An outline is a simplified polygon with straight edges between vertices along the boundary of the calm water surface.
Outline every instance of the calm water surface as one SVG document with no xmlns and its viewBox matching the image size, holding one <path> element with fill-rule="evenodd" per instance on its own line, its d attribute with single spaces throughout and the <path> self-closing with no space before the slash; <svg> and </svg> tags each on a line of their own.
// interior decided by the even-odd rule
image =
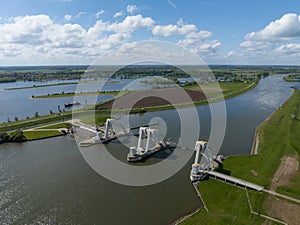
<svg viewBox="0 0 300 225">
<path fill-rule="evenodd" d="M 0 224 L 110 224 L 169 224 L 177 218 L 187 213 L 200 205 L 189 179 L 190 166 L 193 159 L 188 162 L 178 174 L 161 183 L 145 187 L 128 187 L 113 183 L 100 176 L 89 167 L 82 157 L 73 138 L 69 137 L 56 138 L 18 144 L 1 144 L 0 151 Z M 227 129 L 221 152 L 227 155 L 240 154 L 248 154 L 251 148 L 255 127 L 267 117 L 291 95 L 292 91 L 289 86 L 294 84 L 283 82 L 282 75 L 263 79 L 257 87 L 249 92 L 226 101 L 227 109 Z M 157 116 L 164 118 L 168 126 L 168 132 L 176 137 L 178 130 L 178 114 L 173 110 L 167 111 L 147 113 L 140 115 L 134 115 L 132 120 L 141 124 Z M 207 139 L 210 131 L 209 106 L 197 106 L 201 121 L 201 139 Z M 128 150 L 123 147 L 117 141 L 108 145 L 109 149 L 113 150 L 116 157 L 125 156 Z"/>
<path fill-rule="evenodd" d="M 33 86 L 34 85 L 41 85 L 66 82 L 78 82 L 78 80 L 68 80 L 66 81 L 36 82 L 26 82 L 4 83 L 0 84 L 0 104 L 1 108 L 0 113 L 0 122 L 7 122 L 8 117 L 13 121 L 15 116 L 19 119 L 24 119 L 28 116 L 33 117 L 35 112 L 37 112 L 41 115 L 49 114 L 50 110 L 54 112 L 58 112 L 58 104 L 63 109 L 65 103 L 72 102 L 74 97 L 50 98 L 39 99 L 37 98 L 32 98 L 32 95 L 35 96 L 57 93 L 61 93 L 63 90 L 65 93 L 72 92 L 81 92 L 77 90 L 77 84 L 72 84 L 24 89 L 12 90 L 5 90 L 5 88 Z M 94 82 L 91 81 L 86 84 L 80 84 L 81 91 L 89 92 L 98 91 L 99 89 L 108 91 L 115 90 L 120 90 L 127 89 L 131 90 L 142 89 L 148 89 L 152 86 L 141 83 L 132 79 L 113 79 L 112 82 L 107 82 L 101 89 L 100 86 L 104 84 L 100 81 Z M 75 98 L 83 104 L 94 104 L 94 96 L 80 96 Z M 98 97 L 97 102 L 104 102 L 115 97 L 111 95 L 102 95 Z M 74 110 L 79 107 L 73 107 Z"/>
</svg>

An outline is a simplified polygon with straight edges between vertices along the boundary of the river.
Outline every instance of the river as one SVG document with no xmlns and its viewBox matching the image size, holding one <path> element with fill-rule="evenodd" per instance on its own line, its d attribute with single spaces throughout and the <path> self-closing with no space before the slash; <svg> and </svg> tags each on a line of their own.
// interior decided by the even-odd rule
<svg viewBox="0 0 300 225">
<path fill-rule="evenodd" d="M 128 224 L 168 224 L 201 205 L 189 180 L 189 173 L 192 159 L 175 175 L 169 179 L 158 184 L 142 187 L 130 187 L 117 184 L 105 179 L 92 170 L 84 160 L 73 138 L 66 136 L 19 144 L 1 144 L 0 149 L 0 224 L 7 224 Z M 293 90 L 288 87 L 294 83 L 286 83 L 282 81 L 283 74 L 262 79 L 258 86 L 245 94 L 226 100 L 227 112 L 227 127 L 224 141 L 222 145 L 221 152 L 226 155 L 249 154 L 256 126 L 266 118 L 290 96 Z M 177 116 L 175 109 L 158 112 L 149 112 L 142 115 L 135 115 L 142 122 L 148 121 L 153 117 L 161 117 L 172 124 L 171 130 L 176 130 Z M 201 118 L 201 138 L 207 139 L 210 131 L 209 112 L 209 107 L 204 105 L 196 107 Z M 110 149 L 120 149 L 119 143 L 115 142 L 109 145 Z M 124 155 L 124 151 L 119 151 L 116 156 Z"/>
<path fill-rule="evenodd" d="M 0 103 L 1 107 L 0 114 L 0 122 L 7 122 L 8 116 L 12 122 L 16 116 L 19 120 L 27 117 L 33 117 L 36 111 L 40 115 L 48 115 L 51 109 L 54 113 L 58 111 L 58 105 L 62 109 L 64 109 L 64 104 L 68 103 L 73 101 L 73 97 L 47 98 L 32 98 L 32 96 L 47 95 L 47 94 L 76 92 L 77 84 L 70 84 L 54 86 L 37 87 L 33 88 L 10 90 L 5 90 L 8 88 L 12 88 L 29 87 L 41 85 L 48 85 L 66 82 L 78 82 L 78 80 L 65 80 L 67 81 L 53 80 L 55 81 L 41 82 L 34 82 L 30 81 L 10 83 L 0 83 Z M 132 79 L 113 79 L 102 87 L 101 91 L 121 90 L 125 87 L 132 90 L 143 89 L 147 89 L 151 87 L 150 85 L 139 83 L 141 82 L 136 82 Z M 90 80 L 86 85 L 83 80 L 81 86 L 85 91 L 94 92 L 99 91 L 99 84 L 103 84 L 101 80 L 93 81 Z M 77 99 L 83 104 L 94 104 L 94 96 L 78 96 Z M 102 95 L 98 97 L 97 102 L 104 102 L 115 97 L 111 95 Z M 75 109 L 82 106 L 75 106 L 71 109 Z"/>
</svg>

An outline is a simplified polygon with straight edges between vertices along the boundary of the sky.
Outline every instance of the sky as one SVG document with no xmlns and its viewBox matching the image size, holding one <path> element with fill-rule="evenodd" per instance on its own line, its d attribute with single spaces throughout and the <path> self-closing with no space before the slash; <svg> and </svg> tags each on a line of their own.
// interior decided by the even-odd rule
<svg viewBox="0 0 300 225">
<path fill-rule="evenodd" d="M 250 1 L 236 0 L 147 0 L 131 1 L 121 0 L 12 0 L 0 2 L 0 66 L 45 65 L 89 65 L 100 57 L 125 45 L 134 48 L 134 42 L 153 40 L 170 42 L 183 48 L 200 57 L 208 64 L 300 65 L 300 1 L 294 0 L 254 0 Z"/>
</svg>

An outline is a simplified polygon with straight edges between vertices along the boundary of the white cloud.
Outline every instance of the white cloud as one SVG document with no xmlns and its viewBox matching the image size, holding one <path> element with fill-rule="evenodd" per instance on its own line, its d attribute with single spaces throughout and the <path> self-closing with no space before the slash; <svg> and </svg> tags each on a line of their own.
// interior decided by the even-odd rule
<svg viewBox="0 0 300 225">
<path fill-rule="evenodd" d="M 233 50 L 231 51 L 230 51 L 224 56 L 226 57 L 230 57 L 238 55 L 237 54 L 237 52 Z"/>
<path fill-rule="evenodd" d="M 57 48 L 80 48 L 84 46 L 85 42 L 85 38 L 86 32 L 84 28 L 77 24 L 66 24 L 62 26 L 57 25 L 46 31 L 45 32 L 46 35 L 51 43 L 51 46 Z M 55 35 L 52 35 L 52 31 L 55 31 Z"/>
<path fill-rule="evenodd" d="M 184 23 L 181 17 L 176 24 L 163 25 L 157 25 L 152 28 L 152 33 L 157 36 L 162 36 L 167 37 L 173 35 L 180 35 L 185 37 L 176 43 L 180 46 L 185 47 L 197 54 L 208 54 L 206 55 L 214 54 L 218 50 L 221 45 L 221 42 L 217 40 L 212 40 L 208 41 L 204 40 L 212 36 L 212 34 L 210 31 L 202 30 L 199 31 L 196 26 L 197 25 L 191 24 L 184 24 Z"/>
<path fill-rule="evenodd" d="M 281 55 L 287 55 L 293 57 L 296 55 L 299 57 L 300 55 L 300 44 L 298 43 L 289 43 L 291 44 L 287 44 L 277 47 L 275 50 L 275 52 L 280 54 Z"/>
<path fill-rule="evenodd" d="M 133 14 L 133 12 L 137 10 L 137 6 L 135 5 L 127 5 L 127 8 L 126 9 L 128 13 Z"/>
<path fill-rule="evenodd" d="M 72 15 L 67 14 L 64 16 L 64 20 L 67 22 L 68 22 L 72 19 Z"/>
<path fill-rule="evenodd" d="M 247 50 L 248 51 L 252 51 L 254 52 L 267 50 L 268 48 L 268 50 L 272 49 L 272 48 L 274 44 L 269 42 L 257 41 L 245 41 L 240 44 L 240 47 Z"/>
<path fill-rule="evenodd" d="M 12 23 L 1 24 L 0 27 L 0 31 L 3 35 L 0 36 L 0 43 L 16 43 L 20 44 L 24 43 L 33 44 L 38 44 L 42 42 L 43 42 L 43 36 L 42 38 L 43 29 L 48 27 L 52 25 L 52 21 L 48 16 L 44 15 L 36 15 L 38 16 L 33 16 L 17 17 L 12 19 Z"/>
<path fill-rule="evenodd" d="M 300 16 L 296 14 L 289 13 L 284 15 L 279 19 L 276 20 L 272 22 L 263 29 L 259 31 L 250 33 L 245 36 L 246 41 L 247 40 L 264 41 L 285 41 L 300 38 Z"/>
<path fill-rule="evenodd" d="M 154 22 L 152 18 L 148 17 L 143 17 L 140 15 L 136 15 L 134 16 L 127 16 L 122 22 L 118 23 L 113 23 L 107 26 L 107 28 L 109 31 L 120 32 L 122 33 L 127 32 L 131 32 L 134 30 L 142 28 L 147 28 L 153 26 Z"/>
<path fill-rule="evenodd" d="M 251 32 L 245 35 L 244 41 L 240 44 L 240 48 L 237 52 L 236 50 L 234 55 L 228 55 L 231 57 L 235 56 L 241 58 L 246 61 L 248 60 L 259 64 L 263 63 L 274 64 L 281 64 L 287 62 L 295 62 L 299 56 L 300 44 L 290 42 L 299 42 L 300 38 L 300 16 L 296 14 L 292 13 L 287 13 L 280 18 L 275 20 L 271 22 L 266 26 L 262 29 L 258 31 Z"/>
<path fill-rule="evenodd" d="M 115 18 L 119 17 L 123 15 L 123 12 L 121 11 L 117 12 L 116 12 L 113 17 Z"/>
<path fill-rule="evenodd" d="M 78 24 L 70 22 L 75 17 L 67 14 L 64 16 L 65 24 L 61 24 L 54 21 L 47 15 L 37 15 L 18 17 L 13 18 L 0 25 L 0 59 L 2 63 L 7 63 L 36 64 L 66 64 L 70 62 L 83 63 L 88 63 L 109 50 L 119 47 L 123 44 L 130 42 L 133 32 L 140 29 L 151 32 L 155 25 L 155 21 L 150 17 L 144 17 L 141 15 L 130 15 L 119 21 L 114 22 L 99 20 L 92 26 L 86 28 Z M 161 25 L 161 36 L 174 34 L 184 36 L 176 42 L 181 46 L 187 47 L 196 53 L 208 55 L 214 54 L 222 43 L 216 40 L 205 40 L 213 35 L 210 31 L 198 30 L 196 26 L 192 24 L 185 25 L 181 19 L 174 25 L 170 24 L 165 26 Z M 84 12 L 76 14 L 81 16 Z M 171 27 L 170 31 L 167 30 Z"/>
<path fill-rule="evenodd" d="M 103 10 L 98 11 L 96 14 L 95 12 L 95 17 L 97 18 L 101 17 L 99 16 L 101 15 L 106 11 Z"/>
<path fill-rule="evenodd" d="M 129 41 L 131 37 L 131 33 L 138 29 L 146 29 L 152 27 L 155 22 L 149 17 L 144 17 L 140 15 L 132 16 L 128 16 L 120 22 L 105 22 L 101 20 L 97 21 L 93 26 L 86 29 L 80 25 L 75 23 L 60 24 L 54 22 L 49 16 L 43 15 L 37 15 L 33 16 L 28 16 L 11 18 L 9 22 L 0 25 L 0 31 L 3 35 L 0 36 L 0 59 L 12 57 L 16 57 L 25 63 L 24 59 L 39 62 L 43 59 L 48 60 L 53 60 L 57 59 L 59 63 L 65 62 L 68 58 L 74 60 L 75 57 L 87 60 L 100 55 L 109 50 Z M 73 17 L 66 15 L 64 19 L 68 20 Z"/>
<path fill-rule="evenodd" d="M 185 39 L 181 40 L 178 41 L 179 45 L 186 46 L 190 46 L 200 42 L 205 41 L 203 40 L 213 35 L 212 34 L 210 31 L 208 31 L 202 30 L 200 31 L 188 33 L 189 34 L 185 35 Z"/>
<path fill-rule="evenodd" d="M 173 25 L 174 24 L 171 24 L 167 25 L 163 25 L 165 26 L 158 25 L 153 27 L 152 32 L 155 35 L 167 36 L 174 35 L 185 35 L 191 32 L 195 32 L 197 30 L 196 26 L 192 24 L 182 25 L 177 25 L 179 24 Z"/>
<path fill-rule="evenodd" d="M 77 13 L 74 17 L 74 18 L 78 18 L 87 13 L 83 11 L 81 11 Z"/>
</svg>

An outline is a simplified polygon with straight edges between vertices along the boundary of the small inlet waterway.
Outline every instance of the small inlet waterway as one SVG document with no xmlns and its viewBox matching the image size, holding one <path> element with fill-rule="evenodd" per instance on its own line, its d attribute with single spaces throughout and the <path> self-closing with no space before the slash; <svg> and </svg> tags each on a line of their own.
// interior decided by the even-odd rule
<svg viewBox="0 0 300 225">
<path fill-rule="evenodd" d="M 19 144 L 0 144 L 0 224 L 114 224 L 130 225 L 139 224 L 155 224 L 159 225 L 168 224 L 196 208 L 200 205 L 198 198 L 189 180 L 189 173 L 192 159 L 175 175 L 162 183 L 143 187 L 128 187 L 111 182 L 100 176 L 90 168 L 81 155 L 73 138 L 66 136 Z M 286 83 L 282 80 L 283 74 L 262 79 L 258 86 L 245 94 L 226 100 L 227 112 L 227 126 L 225 138 L 220 151 L 226 155 L 249 154 L 256 126 L 260 123 L 289 98 L 292 92 L 291 85 L 298 85 L 291 83 Z M 178 116 L 174 109 L 158 112 L 151 112 L 140 115 L 134 115 L 139 121 L 147 122 L 154 117 L 163 117 L 168 125 L 168 129 L 176 131 Z M 197 106 L 201 121 L 201 139 L 207 139 L 210 131 L 209 113 L 209 106 Z M 113 142 L 107 146 L 114 152 L 116 158 L 125 156 L 127 153 L 118 142 Z"/>
</svg>

